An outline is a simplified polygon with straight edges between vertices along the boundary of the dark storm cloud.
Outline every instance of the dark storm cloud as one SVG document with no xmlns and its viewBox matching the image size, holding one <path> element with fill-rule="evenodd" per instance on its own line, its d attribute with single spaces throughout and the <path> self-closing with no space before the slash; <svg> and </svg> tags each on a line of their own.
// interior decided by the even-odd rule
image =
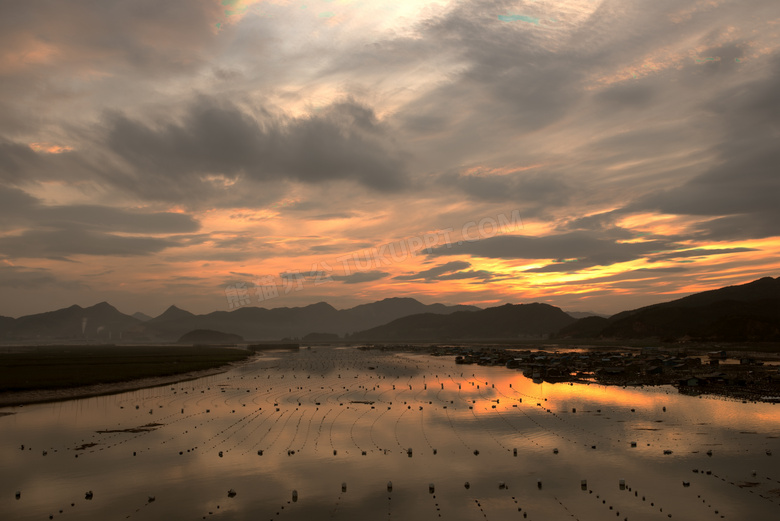
<svg viewBox="0 0 780 521">
<path fill-rule="evenodd" d="M 200 228 L 200 224 L 189 215 L 169 212 L 147 212 L 95 205 L 47 206 L 20 189 L 0 187 L 0 223 L 10 224 L 23 229 L 14 234 L 0 237 L 0 254 L 10 257 L 46 258 L 64 260 L 71 255 L 148 255 L 180 243 L 174 238 L 156 238 L 149 235 L 193 232 Z M 123 233 L 142 234 L 137 236 L 115 235 L 116 232 Z"/>
<path fill-rule="evenodd" d="M 465 270 L 471 266 L 470 262 L 460 261 L 453 261 L 416 273 L 397 276 L 393 279 L 407 281 L 423 281 L 428 282 L 450 280 L 477 279 L 487 280 L 493 278 L 494 274 L 485 270 Z"/>
<path fill-rule="evenodd" d="M 399 280 L 420 280 L 418 279 L 429 280 L 434 279 L 446 273 L 465 269 L 471 266 L 470 263 L 463 261 L 453 261 L 413 274 L 394 277 Z"/>
<path fill-rule="evenodd" d="M 313 246 L 308 250 L 312 253 L 330 253 L 341 252 L 344 248 L 344 244 L 324 244 L 320 245 Z"/>
<path fill-rule="evenodd" d="M 251 278 L 255 277 L 255 275 L 250 273 L 247 273 L 230 271 L 229 273 L 232 275 L 234 275 L 240 277 Z"/>
<path fill-rule="evenodd" d="M 465 270 L 441 275 L 436 278 L 429 280 L 438 280 L 440 281 L 453 280 L 478 279 L 475 284 L 489 280 L 495 279 L 496 274 L 493 273 L 487 270 Z"/>
<path fill-rule="evenodd" d="M 170 121 L 149 125 L 129 118 L 122 114 L 112 114 L 107 121 L 108 148 L 131 166 L 132 175 L 109 178 L 114 182 L 126 185 L 128 189 L 142 191 L 152 198 L 155 192 L 177 190 L 182 185 L 209 183 L 204 176 L 222 176 L 230 182 L 242 177 L 255 181 L 289 180 L 315 184 L 335 180 L 351 180 L 377 191 L 397 191 L 407 184 L 404 162 L 371 109 L 350 101 L 337 103 L 310 117 L 294 119 L 279 119 L 265 112 L 256 119 L 232 105 L 203 97 L 192 105 L 180 123 Z"/>
<path fill-rule="evenodd" d="M 604 276 L 591 278 L 587 279 L 586 284 L 597 284 L 628 281 L 663 280 L 668 279 L 674 276 L 690 273 L 691 267 L 673 266 L 672 267 L 656 268 L 642 268 Z M 584 284 L 582 280 L 563 281 L 561 285 L 575 286 Z"/>
<path fill-rule="evenodd" d="M 524 273 L 574 273 L 594 266 L 614 264 L 610 261 L 600 262 L 587 259 L 574 259 L 572 260 L 564 260 L 556 261 L 551 264 L 535 268 L 524 270 Z"/>
<path fill-rule="evenodd" d="M 519 203 L 536 203 L 542 205 L 562 205 L 566 203 L 572 191 L 562 176 L 551 174 L 544 174 L 524 172 L 518 172 L 499 175 L 447 174 L 439 176 L 436 183 L 441 188 L 456 188 L 472 198 L 480 200 L 492 202 L 515 201 Z"/>
<path fill-rule="evenodd" d="M 345 219 L 349 219 L 356 216 L 356 214 L 351 212 L 335 212 L 333 213 L 321 214 L 307 217 L 308 219 L 315 220 L 324 220 Z"/>
<path fill-rule="evenodd" d="M 722 122 L 726 137 L 711 150 L 722 160 L 717 165 L 678 187 L 646 196 L 627 208 L 635 210 L 651 209 L 674 214 L 718 217 L 700 225 L 699 237 L 715 240 L 758 238 L 780 235 L 780 206 L 777 201 L 780 190 L 780 176 L 777 169 L 780 164 L 780 147 L 777 142 L 780 130 L 780 55 L 774 55 L 764 77 L 727 90 L 704 107 Z"/>
<path fill-rule="evenodd" d="M 132 256 L 153 254 L 178 244 L 170 239 L 135 236 L 120 236 L 107 233 L 77 229 L 60 229 L 58 230 L 29 230 L 17 235 L 8 235 L 0 238 L 0 255 L 15 258 L 44 258 L 57 259 L 74 255 L 121 256 Z"/>
<path fill-rule="evenodd" d="M 557 226 L 559 231 L 574 231 L 578 230 L 593 231 L 598 231 L 609 230 L 609 232 L 614 238 L 616 233 L 621 234 L 621 238 L 628 238 L 633 235 L 629 230 L 621 229 L 615 226 L 615 222 L 620 215 L 620 211 L 610 211 L 571 219 Z"/>
<path fill-rule="evenodd" d="M 746 214 L 719 218 L 700 225 L 698 237 L 716 241 L 749 239 L 752 238 L 763 238 L 780 236 L 780 209 L 768 209 L 763 211 L 757 211 Z"/>
<path fill-rule="evenodd" d="M 0 222 L 18 222 L 25 219 L 28 213 L 38 205 L 38 200 L 20 189 L 4 187 L 0 186 Z"/>
<path fill-rule="evenodd" d="M 332 275 L 331 278 L 335 281 L 339 281 L 348 284 L 354 284 L 375 281 L 386 277 L 390 275 L 388 272 L 376 271 L 368 271 L 364 272 L 359 272 L 348 275 Z"/>
<path fill-rule="evenodd" d="M 29 146 L 7 141 L 0 141 L 0 180 L 9 183 L 15 184 L 23 180 L 29 173 L 30 167 L 38 161 L 37 155 Z"/>
<path fill-rule="evenodd" d="M 200 224 L 190 216 L 185 214 L 168 212 L 155 212 L 147 213 L 104 206 L 88 205 L 75 205 L 69 206 L 41 207 L 34 216 L 40 226 L 75 226 L 124 233 L 135 233 L 160 234 L 194 232 L 200 229 Z"/>
<path fill-rule="evenodd" d="M 742 253 L 760 251 L 760 250 L 754 248 L 738 247 L 736 248 L 727 248 L 713 249 L 699 248 L 686 250 L 676 251 L 655 255 L 648 259 L 649 262 L 655 262 L 664 260 L 668 260 L 680 258 L 701 257 L 716 255 L 722 255 L 738 253 Z"/>
<path fill-rule="evenodd" d="M 434 248 L 429 255 L 433 257 L 441 256 L 466 255 L 473 257 L 489 258 L 539 260 L 556 259 L 553 263 L 543 267 L 526 270 L 530 272 L 567 272 L 594 266 L 603 266 L 642 258 L 654 252 L 671 248 L 671 243 L 656 240 L 636 243 L 621 243 L 610 237 L 598 237 L 585 232 L 570 232 L 570 233 L 538 237 L 509 235 L 491 237 L 472 242 L 466 242 Z"/>
<path fill-rule="evenodd" d="M 57 277 L 54 273 L 47 269 L 39 268 L 29 268 L 13 266 L 0 266 L 0 287 L 6 288 L 28 290 L 43 288 L 50 288 L 54 287 L 68 289 L 79 289 L 88 287 L 78 282 L 63 280 Z"/>
<path fill-rule="evenodd" d="M 127 233 L 163 234 L 174 233 L 183 233 L 197 231 L 200 227 L 198 221 L 185 214 L 169 212 L 145 212 L 107 206 L 91 205 L 52 206 L 42 204 L 40 200 L 17 188 L 0 188 L 0 222 L 4 221 L 37 227 L 72 229 L 78 228 Z"/>
<path fill-rule="evenodd" d="M 3 185 L 21 187 L 38 182 L 49 181 L 64 181 L 70 183 L 94 179 L 96 171 L 85 156 L 79 152 L 67 150 L 57 153 L 36 152 L 27 144 L 14 141 L 4 138 L 1 133 L 4 129 L 0 128 L 0 181 Z M 48 145 L 43 144 L 44 149 Z"/>
</svg>

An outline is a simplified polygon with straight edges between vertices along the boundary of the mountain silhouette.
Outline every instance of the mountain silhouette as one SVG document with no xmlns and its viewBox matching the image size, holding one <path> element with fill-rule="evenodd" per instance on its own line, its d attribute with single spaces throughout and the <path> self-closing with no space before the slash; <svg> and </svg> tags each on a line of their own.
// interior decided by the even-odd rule
<svg viewBox="0 0 780 521">
<path fill-rule="evenodd" d="M 174 305 L 171 305 L 161 314 L 150 319 L 149 322 L 153 324 L 169 322 L 173 321 L 190 319 L 197 316 L 192 313 L 181 309 Z"/>
<path fill-rule="evenodd" d="M 16 319 L 0 330 L 3 339 L 10 340 L 85 340 L 89 339 L 110 340 L 119 340 L 119 333 L 131 330 L 141 322 L 136 319 L 124 314 L 106 302 L 102 302 L 86 308 L 76 305 L 54 311 L 24 316 Z"/>
<path fill-rule="evenodd" d="M 302 307 L 261 308 L 249 307 L 197 315 L 173 305 L 154 318 L 125 315 L 105 301 L 86 308 L 76 305 L 62 309 L 15 318 L 0 317 L 0 342 L 120 342 L 124 341 L 175 342 L 186 333 L 198 330 L 210 330 L 240 336 L 250 341 L 277 340 L 284 338 L 302 338 L 309 334 L 338 335 L 354 341 L 421 341 L 505 339 L 554 335 L 560 338 L 604 338 L 625 339 L 648 338 L 664 340 L 693 339 L 711 341 L 780 341 L 780 278 L 766 277 L 749 283 L 694 294 L 671 301 L 622 312 L 607 318 L 591 316 L 577 320 L 556 307 L 539 303 L 501 306 L 485 309 L 469 306 L 426 305 L 412 298 L 389 298 L 339 311 L 325 301 Z"/>
<path fill-rule="evenodd" d="M 86 309 L 76 305 L 58 310 L 18 318 L 0 317 L 0 339 L 7 342 L 26 341 L 46 342 L 55 341 L 111 341 L 132 340 L 176 342 L 183 334 L 196 330 L 212 330 L 238 335 L 249 340 L 277 340 L 283 338 L 299 338 L 311 333 L 335 334 L 340 335 L 384 324 L 400 317 L 422 312 L 441 313 L 480 309 L 472 306 L 448 306 L 441 304 L 425 305 L 412 298 L 388 298 L 381 301 L 360 305 L 350 309 L 338 310 L 325 301 L 302 307 L 285 307 L 275 308 L 245 307 L 230 311 L 218 311 L 201 315 L 197 315 L 173 305 L 157 316 L 146 320 L 124 314 L 104 301 Z"/>
<path fill-rule="evenodd" d="M 429 313 L 414 315 L 397 319 L 385 325 L 359 332 L 349 336 L 350 340 L 407 342 L 416 341 L 443 341 L 545 337 L 576 321 L 559 308 L 547 304 L 533 303 L 516 305 L 510 304 L 477 311 L 463 311 L 445 315 L 437 315 Z"/>
<path fill-rule="evenodd" d="M 561 330 L 557 336 L 575 338 L 613 338 L 622 339 L 651 338 L 665 340 L 694 339 L 708 341 L 780 341 L 780 278 L 766 277 L 749 283 L 702 292 L 678 299 L 616 314 L 606 319 L 584 318 Z"/>
<path fill-rule="evenodd" d="M 233 333 L 252 340 L 277 340 L 283 338 L 299 338 L 311 333 L 324 333 L 341 335 L 387 323 L 397 318 L 423 312 L 444 314 L 464 310 L 479 310 L 472 306 L 447 306 L 440 304 L 426 305 L 412 298 L 388 298 L 377 302 L 361 305 L 345 310 L 338 310 L 325 301 L 302 307 L 283 307 L 277 308 L 245 307 L 230 311 L 218 311 L 202 315 L 196 315 L 171 307 L 163 314 L 145 323 L 149 330 L 161 338 L 172 339 L 194 329 L 208 329 Z"/>
<path fill-rule="evenodd" d="M 132 317 L 137 319 L 143 322 L 145 322 L 154 318 L 141 312 L 135 312 L 137 313 L 133 313 Z"/>
</svg>

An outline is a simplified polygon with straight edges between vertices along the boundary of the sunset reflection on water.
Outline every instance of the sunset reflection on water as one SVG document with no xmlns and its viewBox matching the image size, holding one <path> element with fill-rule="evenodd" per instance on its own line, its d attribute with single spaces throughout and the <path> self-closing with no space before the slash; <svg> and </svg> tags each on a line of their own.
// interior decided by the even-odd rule
<svg viewBox="0 0 780 521">
<path fill-rule="evenodd" d="M 80 519 L 199 519 L 215 516 L 225 519 L 440 519 L 605 519 L 605 515 L 647 520 L 677 518 L 773 519 L 780 510 L 780 475 L 768 450 L 780 454 L 780 410 L 776 406 L 680 395 L 671 387 L 645 388 L 559 383 L 536 383 L 507 368 L 456 365 L 451 357 L 322 347 L 293 353 L 270 353 L 215 377 L 123 394 L 2 410 L 15 413 L 1 418 L 2 476 L 0 480 L 0 512 L 10 519 L 36 519 L 69 514 Z M 87 490 L 95 491 L 92 501 L 84 498 Z M 618 480 L 625 479 L 628 487 L 620 491 Z"/>
</svg>

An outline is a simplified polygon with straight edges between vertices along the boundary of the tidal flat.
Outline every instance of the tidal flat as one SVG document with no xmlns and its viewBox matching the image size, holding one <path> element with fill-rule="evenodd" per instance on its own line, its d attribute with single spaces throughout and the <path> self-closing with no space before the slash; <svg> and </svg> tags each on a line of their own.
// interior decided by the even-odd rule
<svg viewBox="0 0 780 521">
<path fill-rule="evenodd" d="M 48 346 L 4 346 L 0 355 L 0 406 L 46 402 L 114 393 L 121 390 L 131 390 L 189 379 L 205 373 L 217 373 L 226 365 L 242 361 L 251 355 L 246 349 L 227 348 L 214 346 L 151 345 L 117 346 L 113 345 L 52 345 Z"/>
<path fill-rule="evenodd" d="M 395 519 L 500 520 L 528 519 L 621 520 L 778 519 L 780 509 L 780 405 L 681 395 L 671 386 L 623 387 L 581 383 L 535 383 L 517 371 L 500 367 L 456 365 L 452 356 L 315 346 L 298 352 L 267 352 L 225 372 L 186 382 L 112 395 L 0 409 L 0 518 L 20 520 L 69 519 L 94 520 L 122 519 L 337 520 Z"/>
</svg>

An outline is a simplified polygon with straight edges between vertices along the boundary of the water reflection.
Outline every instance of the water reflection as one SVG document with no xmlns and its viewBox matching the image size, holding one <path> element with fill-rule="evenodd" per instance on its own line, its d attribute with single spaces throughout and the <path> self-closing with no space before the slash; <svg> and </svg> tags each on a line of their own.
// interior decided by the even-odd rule
<svg viewBox="0 0 780 521">
<path fill-rule="evenodd" d="M 110 396 L 1 410 L 15 414 L 0 417 L 1 464 L 0 509 L 3 519 L 43 519 L 68 515 L 80 519 L 199 519 L 217 516 L 222 519 L 581 519 L 776 519 L 780 513 L 780 474 L 773 460 L 780 455 L 780 407 L 678 395 L 671 387 L 645 389 L 545 383 L 537 385 L 517 372 L 502 368 L 454 365 L 452 358 L 348 349 L 316 348 L 295 353 L 273 353 L 220 375 L 180 384 Z"/>
</svg>

